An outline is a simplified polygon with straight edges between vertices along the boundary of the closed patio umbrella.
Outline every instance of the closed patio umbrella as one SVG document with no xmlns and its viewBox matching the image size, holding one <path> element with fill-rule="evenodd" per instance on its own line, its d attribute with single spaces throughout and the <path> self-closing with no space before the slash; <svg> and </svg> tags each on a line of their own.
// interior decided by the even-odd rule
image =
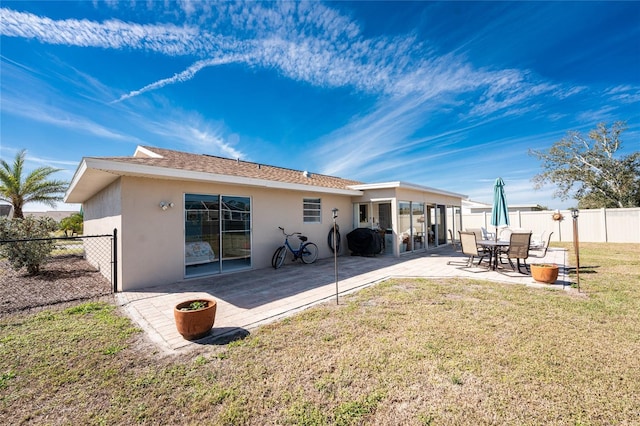
<svg viewBox="0 0 640 426">
<path fill-rule="evenodd" d="M 497 178 L 494 185 L 494 197 L 491 218 L 491 225 L 496 228 L 496 241 L 498 237 L 498 228 L 509 226 L 508 204 L 507 203 L 504 191 L 505 184 L 502 178 Z"/>
</svg>

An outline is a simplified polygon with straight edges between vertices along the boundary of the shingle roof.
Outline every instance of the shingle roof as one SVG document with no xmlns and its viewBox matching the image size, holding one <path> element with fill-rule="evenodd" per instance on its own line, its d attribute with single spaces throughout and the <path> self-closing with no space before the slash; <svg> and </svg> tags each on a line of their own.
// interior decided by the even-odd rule
<svg viewBox="0 0 640 426">
<path fill-rule="evenodd" d="M 314 173 L 306 173 L 302 171 L 240 160 L 226 158 L 203 154 L 195 154 L 146 146 L 141 148 L 159 155 L 159 157 L 147 157 L 143 156 L 127 157 L 99 157 L 104 160 L 133 164 L 207 173 L 288 183 L 339 189 L 348 189 L 349 186 L 361 184 L 362 182 Z"/>
</svg>

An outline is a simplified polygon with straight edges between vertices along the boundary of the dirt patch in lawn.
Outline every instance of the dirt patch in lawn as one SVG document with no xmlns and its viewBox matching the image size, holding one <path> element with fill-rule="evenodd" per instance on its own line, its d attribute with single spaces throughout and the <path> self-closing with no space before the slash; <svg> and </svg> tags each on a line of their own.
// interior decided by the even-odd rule
<svg viewBox="0 0 640 426">
<path fill-rule="evenodd" d="M 95 268 L 86 261 L 82 256 L 70 255 L 52 257 L 43 267 L 40 274 L 33 276 L 28 275 L 25 269 L 15 271 L 6 260 L 0 260 L 0 315 L 40 307 L 81 300 L 88 300 L 111 295 L 111 283 Z"/>
</svg>

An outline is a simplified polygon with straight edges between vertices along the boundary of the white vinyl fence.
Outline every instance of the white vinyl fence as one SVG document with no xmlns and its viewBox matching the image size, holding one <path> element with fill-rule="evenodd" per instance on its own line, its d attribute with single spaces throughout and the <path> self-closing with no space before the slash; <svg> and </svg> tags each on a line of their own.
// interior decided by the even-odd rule
<svg viewBox="0 0 640 426">
<path fill-rule="evenodd" d="M 628 243 L 640 243 L 640 208 L 623 208 L 619 209 L 589 209 L 579 210 L 578 223 L 579 242 L 605 242 Z M 544 231 L 553 232 L 551 241 L 573 242 L 573 220 L 570 210 L 561 210 L 560 213 L 565 217 L 560 221 L 553 221 L 552 216 L 556 211 L 518 211 L 509 213 L 510 224 L 509 228 L 519 230 L 531 231 L 535 237 Z M 490 225 L 491 217 L 490 211 L 482 213 L 470 213 L 462 214 L 462 228 L 478 228 L 483 227 L 492 232 L 496 229 Z"/>
</svg>

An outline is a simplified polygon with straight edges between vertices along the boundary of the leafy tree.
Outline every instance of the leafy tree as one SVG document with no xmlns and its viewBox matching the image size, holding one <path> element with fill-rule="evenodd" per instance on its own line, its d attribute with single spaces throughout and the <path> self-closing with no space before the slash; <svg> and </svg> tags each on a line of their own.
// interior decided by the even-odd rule
<svg viewBox="0 0 640 426">
<path fill-rule="evenodd" d="M 83 230 L 83 216 L 82 212 L 80 212 L 64 218 L 60 221 L 59 228 L 60 230 L 64 231 L 68 237 L 69 232 L 79 234 L 81 234 Z"/>
<path fill-rule="evenodd" d="M 29 241 L 23 241 L 11 242 L 0 244 L 0 254 L 8 259 L 12 267 L 16 270 L 26 267 L 28 273 L 34 275 L 39 273 L 42 265 L 51 252 L 54 246 L 53 240 L 33 240 Z M 16 218 L 12 219 L 0 218 L 0 240 L 18 240 L 48 238 L 51 232 L 57 228 L 57 224 L 53 219 L 46 217 L 37 219 L 32 216 L 25 218 Z"/>
<path fill-rule="evenodd" d="M 60 180 L 47 180 L 51 175 L 61 170 L 50 167 L 40 167 L 34 170 L 25 177 L 23 177 L 24 162 L 26 154 L 26 150 L 22 150 L 16 154 L 13 165 L 9 165 L 6 161 L 0 159 L 0 199 L 8 202 L 13 205 L 15 218 L 24 218 L 23 209 L 24 205 L 31 202 L 40 202 L 55 208 L 57 201 L 62 201 L 62 194 L 66 189 L 68 183 Z"/>
<path fill-rule="evenodd" d="M 577 199 L 580 208 L 619 208 L 640 206 L 640 150 L 616 159 L 616 153 L 622 146 L 621 134 L 626 130 L 626 123 L 618 121 L 609 127 L 604 123 L 599 123 L 596 128 L 590 131 L 587 138 L 576 131 L 568 132 L 564 138 L 556 142 L 547 150 L 529 150 L 529 154 L 540 160 L 544 171 L 533 178 L 534 184 L 538 190 L 546 183 L 553 183 L 558 186 L 553 196 L 565 200 L 571 197 Z"/>
</svg>

